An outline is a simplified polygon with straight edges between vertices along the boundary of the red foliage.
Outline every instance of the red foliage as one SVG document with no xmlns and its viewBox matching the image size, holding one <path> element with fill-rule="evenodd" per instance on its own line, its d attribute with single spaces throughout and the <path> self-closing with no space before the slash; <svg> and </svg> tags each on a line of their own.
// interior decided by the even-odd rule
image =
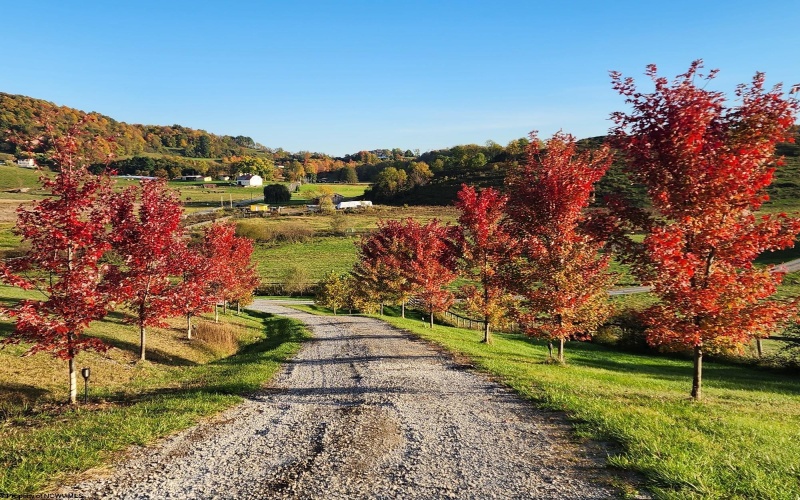
<svg viewBox="0 0 800 500">
<path fill-rule="evenodd" d="M 204 312 L 210 311 L 212 307 L 210 293 L 208 285 L 214 275 L 213 262 L 200 253 L 197 249 L 186 246 L 175 256 L 176 266 L 179 270 L 180 280 L 177 285 L 176 306 L 181 314 L 187 318 L 187 337 L 191 339 L 192 331 L 191 318 Z"/>
<path fill-rule="evenodd" d="M 111 305 L 110 287 L 106 277 L 109 267 L 101 260 L 110 247 L 109 221 L 110 211 L 107 201 L 111 198 L 112 181 L 106 174 L 95 176 L 88 172 L 79 153 L 79 124 L 66 135 L 53 140 L 52 160 L 60 169 L 54 178 L 41 177 L 42 186 L 53 195 L 49 198 L 21 206 L 15 231 L 31 246 L 25 255 L 2 264 L 3 279 L 6 283 L 41 292 L 43 299 L 21 300 L 16 306 L 2 311 L 16 318 L 15 330 L 4 343 L 32 342 L 28 355 L 43 351 L 70 362 L 70 401 L 74 403 L 76 394 L 74 358 L 79 351 L 87 349 L 104 351 L 108 348 L 100 340 L 84 336 L 84 331 L 91 322 L 103 318 Z"/>
<path fill-rule="evenodd" d="M 396 220 L 379 221 L 377 230 L 368 235 L 363 237 L 357 245 L 359 258 L 352 272 L 357 279 L 358 286 L 368 290 L 368 294 L 381 304 L 400 302 L 404 304 L 412 296 L 416 289 L 415 284 L 409 275 L 411 255 L 411 249 L 407 243 L 404 224 Z"/>
<path fill-rule="evenodd" d="M 739 347 L 756 337 L 765 336 L 796 309 L 796 303 L 764 300 L 774 293 L 782 275 L 753 267 L 752 262 L 760 253 L 792 246 L 800 228 L 800 222 L 783 214 L 758 216 L 754 214 L 768 198 L 764 190 L 772 181 L 775 168 L 774 147 L 778 141 L 792 141 L 788 132 L 796 117 L 798 101 L 784 98 L 780 85 L 765 91 L 763 74 L 757 72 L 750 86 L 740 85 L 736 92 L 740 105 L 726 108 L 724 94 L 704 88 L 717 72 L 702 76 L 702 61 L 695 61 L 687 72 L 671 83 L 657 75 L 655 66 L 648 66 L 647 73 L 656 86 L 653 93 L 638 92 L 633 80 L 612 72 L 613 87 L 634 107 L 630 114 L 614 113 L 614 142 L 626 153 L 629 174 L 646 186 L 655 214 L 648 222 L 650 230 L 633 269 L 661 300 L 647 313 L 651 344 L 695 349 L 695 381 L 693 396 L 700 398 L 700 366 L 703 351 Z"/>
<path fill-rule="evenodd" d="M 114 246 L 122 261 L 118 285 L 119 296 L 133 312 L 135 316 L 134 323 L 140 328 L 140 359 L 145 360 L 146 338 L 145 327 L 150 326 L 165 326 L 163 319 L 179 313 L 178 288 L 172 279 L 182 272 L 175 257 L 182 254 L 185 246 L 183 229 L 180 224 L 182 212 L 181 204 L 176 194 L 167 188 L 164 181 L 143 181 L 139 188 L 131 187 L 115 197 L 112 222 L 114 229 Z"/>
<path fill-rule="evenodd" d="M 253 291 L 259 285 L 259 279 L 254 266 L 251 261 L 253 250 L 253 241 L 248 238 L 235 236 L 235 224 L 215 223 L 205 228 L 202 240 L 198 248 L 199 253 L 210 262 L 211 269 L 209 273 L 207 285 L 208 296 L 217 302 L 236 301 L 245 301 L 251 296 Z"/>
<path fill-rule="evenodd" d="M 473 187 L 462 185 L 456 205 L 461 212 L 459 219 L 461 235 L 460 260 L 468 277 L 479 282 L 482 288 L 469 285 L 461 288 L 469 309 L 480 314 L 484 320 L 484 342 L 490 342 L 490 327 L 508 313 L 512 299 L 505 289 L 500 269 L 513 260 L 518 252 L 517 241 L 508 230 L 505 211 L 509 197 L 490 187 L 479 192 Z"/>
<path fill-rule="evenodd" d="M 510 172 L 506 181 L 511 197 L 508 203 L 508 211 L 520 240 L 520 255 L 515 270 L 505 276 L 508 287 L 525 297 L 519 315 L 523 327 L 528 334 L 549 339 L 559 339 L 559 359 L 563 361 L 563 344 L 565 340 L 588 337 L 608 315 L 607 294 L 610 278 L 607 269 L 609 258 L 598 254 L 604 243 L 588 229 L 591 221 L 586 212 L 595 184 L 610 166 L 611 154 L 607 145 L 598 151 L 577 153 L 575 139 L 570 135 L 558 132 L 542 147 L 533 132 L 527 150 L 527 163 Z"/>
<path fill-rule="evenodd" d="M 423 225 L 411 219 L 407 219 L 404 225 L 404 237 L 411 252 L 409 266 L 407 270 L 410 281 L 415 284 L 416 291 L 415 295 L 422 301 L 423 305 L 430 315 L 430 324 L 433 328 L 433 313 L 446 311 L 452 304 L 454 300 L 453 293 L 444 288 L 456 278 L 457 260 L 458 236 L 456 228 L 444 225 L 435 219 Z"/>
<path fill-rule="evenodd" d="M 446 310 L 453 303 L 453 294 L 442 288 L 455 279 L 456 259 L 455 233 L 454 228 L 442 225 L 435 220 L 423 225 L 410 218 L 403 221 L 392 220 L 379 222 L 377 230 L 360 242 L 359 254 L 360 258 L 353 271 L 359 282 L 359 286 L 366 286 L 374 292 L 380 301 L 404 301 L 412 295 L 418 297 L 431 314 L 431 325 L 433 325 L 433 313 Z"/>
</svg>

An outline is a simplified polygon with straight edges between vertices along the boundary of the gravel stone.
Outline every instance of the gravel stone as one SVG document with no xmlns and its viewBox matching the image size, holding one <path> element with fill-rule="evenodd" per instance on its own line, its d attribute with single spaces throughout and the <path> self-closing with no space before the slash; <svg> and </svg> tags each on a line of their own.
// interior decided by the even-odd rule
<svg viewBox="0 0 800 500">
<path fill-rule="evenodd" d="M 59 490 L 91 498 L 156 499 L 371 498 L 448 498 L 593 499 L 618 497 L 620 492 L 611 486 L 614 479 L 599 445 L 576 444 L 562 415 L 539 410 L 482 374 L 476 373 L 434 347 L 380 321 L 356 316 L 317 316 L 284 307 L 277 301 L 257 300 L 250 308 L 302 320 L 315 334 L 292 361 L 288 362 L 270 385 L 241 404 L 204 423 L 164 439 L 152 447 L 135 449 L 108 473 Z"/>
</svg>

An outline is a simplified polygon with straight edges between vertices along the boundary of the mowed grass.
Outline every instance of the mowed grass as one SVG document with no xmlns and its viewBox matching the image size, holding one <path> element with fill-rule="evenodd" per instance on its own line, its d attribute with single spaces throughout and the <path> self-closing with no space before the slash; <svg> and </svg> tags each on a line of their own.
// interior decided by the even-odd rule
<svg viewBox="0 0 800 500">
<path fill-rule="evenodd" d="M 306 271 L 309 281 L 316 282 L 322 279 L 327 272 L 332 271 L 343 273 L 351 269 L 357 258 L 357 243 L 361 237 L 356 233 L 376 228 L 379 220 L 414 218 L 420 221 L 435 219 L 453 223 L 457 217 L 457 211 L 451 207 L 377 207 L 372 210 L 332 215 L 315 214 L 294 216 L 278 216 L 243 220 L 238 222 L 248 226 L 265 226 L 269 228 L 277 228 L 283 225 L 298 225 L 320 234 L 330 233 L 335 227 L 344 232 L 345 236 L 315 236 L 304 242 L 256 244 L 253 257 L 262 281 L 266 283 L 280 283 L 284 277 L 286 270 L 295 267 L 300 267 Z M 338 217 L 342 221 L 335 221 Z"/>
<path fill-rule="evenodd" d="M 7 494 L 26 494 L 48 490 L 70 480 L 70 475 L 106 463 L 130 445 L 146 445 L 158 438 L 192 425 L 202 419 L 242 401 L 242 395 L 258 390 L 273 376 L 282 362 L 295 353 L 308 334 L 299 322 L 250 311 L 238 316 L 222 316 L 227 330 L 235 332 L 234 345 L 239 344 L 238 352 L 231 355 L 227 346 L 198 340 L 186 341 L 182 321 L 176 320 L 169 329 L 152 329 L 149 334 L 148 361 L 136 363 L 135 354 L 138 339 L 133 328 L 123 323 L 122 314 L 116 313 L 92 326 L 91 333 L 115 347 L 106 354 L 82 353 L 77 358 L 78 367 L 88 366 L 92 369 L 89 404 L 71 408 L 57 403 L 66 400 L 67 363 L 43 354 L 21 358 L 28 346 L 11 346 L 1 351 L 0 392 L 0 491 Z M 9 333 L 11 325 L 4 322 L 2 337 Z M 81 401 L 83 385 L 79 377 Z M 5 297 L 15 294 L 2 290 Z"/>
<path fill-rule="evenodd" d="M 567 412 L 580 436 L 617 443 L 622 448 L 608 457 L 611 466 L 641 473 L 646 479 L 647 486 L 658 498 L 760 498 L 787 499 L 800 497 L 800 385 L 794 377 L 732 365 L 707 362 L 704 368 L 704 400 L 696 403 L 689 398 L 692 368 L 689 360 L 621 353 L 588 343 L 567 343 L 567 365 L 546 364 L 547 349 L 543 343 L 515 335 L 496 335 L 494 345 L 481 344 L 481 332 L 443 326 L 425 328 L 420 318 L 383 317 L 390 323 L 445 347 L 452 352 L 469 357 L 481 369 L 498 376 L 519 393 L 545 408 Z"/>
<path fill-rule="evenodd" d="M 309 281 L 316 282 L 322 279 L 327 272 L 332 271 L 343 273 L 351 269 L 356 259 L 356 252 L 355 243 L 359 239 L 351 237 L 318 237 L 306 242 L 288 243 L 273 245 L 256 245 L 253 255 L 253 260 L 256 264 L 259 276 L 264 283 L 280 283 L 284 278 L 287 269 L 297 266 L 302 268 L 306 273 Z"/>
</svg>

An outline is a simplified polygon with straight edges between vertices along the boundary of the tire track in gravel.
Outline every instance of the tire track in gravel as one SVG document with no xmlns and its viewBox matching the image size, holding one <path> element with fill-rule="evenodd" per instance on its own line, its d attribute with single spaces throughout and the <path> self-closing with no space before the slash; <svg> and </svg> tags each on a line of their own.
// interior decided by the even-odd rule
<svg viewBox="0 0 800 500">
<path fill-rule="evenodd" d="M 96 498 L 483 498 L 611 498 L 619 493 L 609 486 L 611 477 L 599 448 L 586 449 L 571 441 L 569 428 L 560 415 L 538 411 L 503 387 L 454 363 L 451 357 L 377 319 L 348 316 L 317 316 L 289 309 L 271 301 L 257 300 L 250 308 L 301 320 L 312 329 L 314 336 L 284 368 L 270 386 L 212 421 L 169 437 L 153 447 L 136 450 L 108 476 L 61 489 L 61 493 L 74 493 Z"/>
</svg>

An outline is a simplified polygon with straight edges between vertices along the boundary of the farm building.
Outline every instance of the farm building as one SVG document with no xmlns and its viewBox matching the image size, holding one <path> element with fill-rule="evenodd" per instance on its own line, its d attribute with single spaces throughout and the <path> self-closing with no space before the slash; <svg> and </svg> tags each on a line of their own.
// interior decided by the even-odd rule
<svg viewBox="0 0 800 500">
<path fill-rule="evenodd" d="M 185 181 L 193 181 L 198 182 L 200 181 L 205 182 L 209 182 L 211 181 L 211 177 L 207 177 L 203 175 L 182 175 L 180 180 Z"/>
<path fill-rule="evenodd" d="M 336 209 L 338 210 L 353 209 L 369 207 L 373 206 L 371 201 L 366 200 L 362 201 L 344 201 L 340 202 L 336 205 Z"/>
<path fill-rule="evenodd" d="M 129 180 L 157 180 L 160 178 L 152 176 L 130 175 L 119 175 L 117 176 L 112 176 L 116 179 Z"/>
<path fill-rule="evenodd" d="M 263 186 L 263 180 L 261 176 L 252 174 L 245 174 L 236 178 L 236 186 L 250 187 Z"/>
<path fill-rule="evenodd" d="M 26 168 L 36 168 L 36 163 L 34 159 L 30 158 L 26 158 L 24 159 L 19 159 L 15 162 L 19 167 Z"/>
</svg>

